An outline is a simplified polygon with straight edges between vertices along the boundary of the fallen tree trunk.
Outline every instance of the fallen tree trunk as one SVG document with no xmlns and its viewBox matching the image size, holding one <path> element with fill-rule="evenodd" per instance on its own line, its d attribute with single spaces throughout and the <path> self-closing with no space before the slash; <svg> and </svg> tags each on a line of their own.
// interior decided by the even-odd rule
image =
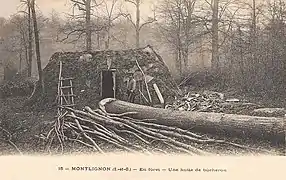
<svg viewBox="0 0 286 180">
<path fill-rule="evenodd" d="M 192 155 L 209 155 L 229 153 L 229 149 L 224 147 L 232 147 L 234 152 L 236 153 L 240 150 L 246 151 L 250 153 L 256 153 L 271 154 L 271 151 L 259 148 L 246 146 L 221 139 L 211 138 L 196 134 L 188 130 L 176 127 L 168 126 L 156 124 L 153 119 L 151 123 L 143 119 L 135 119 L 129 116 L 135 113 L 129 112 L 118 114 L 112 114 L 105 111 L 101 103 L 100 105 L 100 109 L 93 110 L 87 106 L 82 110 L 79 110 L 67 107 L 63 107 L 65 112 L 56 118 L 53 125 L 51 124 L 50 130 L 45 135 L 41 134 L 42 138 L 46 141 L 47 149 L 49 152 L 61 150 L 61 153 L 71 148 L 73 149 L 76 144 L 94 149 L 93 151 L 102 153 L 109 152 L 123 151 L 137 153 L 151 154 L 160 152 L 165 154 L 172 153 L 182 153 Z"/>
<path fill-rule="evenodd" d="M 249 116 L 232 114 L 214 113 L 199 112 L 183 111 L 176 111 L 164 109 L 155 108 L 112 99 L 105 99 L 100 102 L 101 107 L 105 108 L 106 112 L 111 113 L 116 113 L 118 114 L 128 112 L 138 112 L 132 115 L 133 118 L 142 119 L 156 119 L 152 122 L 168 126 L 175 126 L 180 128 L 189 129 L 195 132 L 207 133 L 221 136 L 251 138 L 255 138 L 269 140 L 276 143 L 278 142 L 285 143 L 285 126 L 283 118 Z"/>
</svg>

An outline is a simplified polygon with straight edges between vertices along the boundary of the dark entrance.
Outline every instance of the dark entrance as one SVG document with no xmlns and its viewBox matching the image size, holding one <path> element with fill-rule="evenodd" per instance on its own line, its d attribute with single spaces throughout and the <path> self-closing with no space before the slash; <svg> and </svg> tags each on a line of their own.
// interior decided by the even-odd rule
<svg viewBox="0 0 286 180">
<path fill-rule="evenodd" d="M 114 69 L 110 69 L 112 70 L 102 70 L 101 75 L 101 96 L 103 99 L 106 98 L 115 98 L 116 83 L 115 80 L 116 70 Z"/>
</svg>

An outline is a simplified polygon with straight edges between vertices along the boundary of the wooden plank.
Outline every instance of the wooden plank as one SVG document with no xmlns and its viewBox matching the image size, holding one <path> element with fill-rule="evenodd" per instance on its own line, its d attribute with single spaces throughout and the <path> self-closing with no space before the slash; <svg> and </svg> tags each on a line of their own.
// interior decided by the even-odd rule
<svg viewBox="0 0 286 180">
<path fill-rule="evenodd" d="M 62 103 L 62 97 L 59 96 L 63 95 L 60 93 L 62 92 L 60 88 L 61 84 L 60 78 L 61 80 L 62 66 L 62 61 L 60 61 L 59 66 L 59 73 L 58 80 L 59 78 L 58 87 L 58 98 L 57 96 L 58 100 L 58 105 Z M 58 110 L 58 114 L 60 117 L 61 113 L 61 109 L 59 106 Z"/>
<path fill-rule="evenodd" d="M 64 104 L 66 105 L 61 105 L 59 106 L 66 107 L 72 107 L 76 105 L 77 104 Z"/>
<path fill-rule="evenodd" d="M 69 80 L 74 80 L 74 78 L 72 77 L 68 77 L 70 78 L 63 78 L 59 79 L 62 81 Z"/>
<path fill-rule="evenodd" d="M 60 95 L 61 101 L 61 105 L 63 104 L 62 100 L 63 102 L 63 98 L 67 104 L 68 102 L 65 96 L 61 96 L 64 95 L 62 87 L 63 86 L 63 82 L 61 81 L 60 80 L 60 85 L 61 95 L 60 93 L 61 97 Z"/>
<path fill-rule="evenodd" d="M 73 94 L 70 94 L 66 95 L 60 95 L 60 97 L 75 97 L 77 96 Z"/>
<path fill-rule="evenodd" d="M 71 96 L 71 103 L 74 104 L 74 96 Z M 68 81 L 70 82 L 70 86 L 73 87 L 73 85 L 72 80 Z M 72 87 L 70 90 L 71 94 L 74 94 L 73 89 Z"/>
<path fill-rule="evenodd" d="M 159 99 L 161 104 L 164 104 L 164 99 L 157 85 L 157 84 L 154 83 L 153 86 L 157 95 Z"/>
<path fill-rule="evenodd" d="M 62 89 L 66 89 L 73 88 L 73 86 L 61 86 L 60 88 Z"/>
</svg>

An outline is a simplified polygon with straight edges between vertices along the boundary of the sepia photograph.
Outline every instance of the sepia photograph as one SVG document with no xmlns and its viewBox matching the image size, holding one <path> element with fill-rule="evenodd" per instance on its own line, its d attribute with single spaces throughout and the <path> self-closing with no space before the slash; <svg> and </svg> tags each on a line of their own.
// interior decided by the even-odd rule
<svg viewBox="0 0 286 180">
<path fill-rule="evenodd" d="M 186 156 L 221 157 L 281 157 L 286 156 L 286 32 L 286 0 L 36 0 L 1 0 L 0 13 L 0 156 L 51 156 L 127 154 L 170 156 L 182 155 Z M 149 168 L 141 171 L 209 171 L 223 172 L 223 169 L 197 169 L 176 167 L 163 169 Z M 60 166 L 58 170 L 87 171 L 113 171 L 112 167 L 92 167 L 74 166 L 69 169 Z"/>
</svg>

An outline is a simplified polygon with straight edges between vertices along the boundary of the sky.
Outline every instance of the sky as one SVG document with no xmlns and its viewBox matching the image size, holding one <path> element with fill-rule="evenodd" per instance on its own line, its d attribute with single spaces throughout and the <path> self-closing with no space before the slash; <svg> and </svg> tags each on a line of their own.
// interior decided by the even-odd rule
<svg viewBox="0 0 286 180">
<path fill-rule="evenodd" d="M 68 0 L 36 0 L 36 2 L 38 6 L 45 15 L 47 15 L 51 13 L 53 9 L 56 11 L 61 12 L 67 12 L 69 8 L 66 4 Z M 0 0 L 1 4 L 0 9 L 0 17 L 4 17 L 7 18 L 12 15 L 16 13 L 19 9 L 20 5 L 20 0 Z"/>
<path fill-rule="evenodd" d="M 44 15 L 48 15 L 54 10 L 61 14 L 67 13 L 70 12 L 70 7 L 68 4 L 69 0 L 36 0 L 36 3 L 39 8 L 43 13 Z M 0 17 L 4 17 L 7 18 L 12 15 L 16 13 L 19 10 L 20 6 L 20 0 L 0 0 L 1 4 L 0 9 Z M 145 12 L 150 8 L 150 6 L 145 4 L 145 8 L 143 5 L 142 10 L 141 14 L 142 13 L 144 16 L 144 13 L 149 14 Z M 151 0 L 144 0 L 144 4 L 145 3 Z"/>
<path fill-rule="evenodd" d="M 71 8 L 69 4 L 70 0 L 36 0 L 36 3 L 39 8 L 44 15 L 49 16 L 52 12 L 53 10 L 57 12 L 60 16 L 61 14 L 63 18 L 66 14 L 71 12 Z M 0 17 L 3 17 L 8 18 L 12 15 L 16 13 L 20 10 L 20 0 L 0 0 L 1 4 L 0 9 Z M 153 15 L 152 16 L 151 6 L 156 2 L 161 1 L 159 0 L 143 0 L 144 3 L 142 4 L 141 9 L 141 17 L 146 19 L 146 17 L 152 17 Z M 134 13 L 133 15 L 135 15 L 134 7 L 129 3 L 130 4 L 126 7 L 130 10 L 128 10 L 131 14 Z M 271 0 L 256 0 L 257 2 L 268 1 L 273 1 Z M 252 2 L 252 0 L 241 0 L 244 1 Z"/>
</svg>

